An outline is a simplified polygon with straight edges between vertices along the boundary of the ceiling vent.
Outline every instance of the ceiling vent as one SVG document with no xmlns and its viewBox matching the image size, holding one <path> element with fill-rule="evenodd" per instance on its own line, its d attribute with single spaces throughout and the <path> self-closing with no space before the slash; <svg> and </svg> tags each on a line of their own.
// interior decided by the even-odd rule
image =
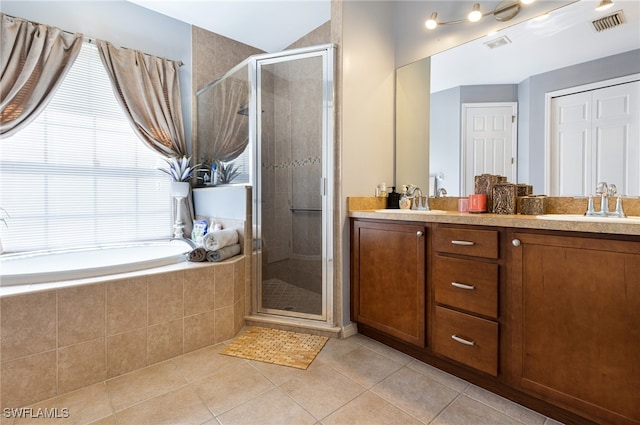
<svg viewBox="0 0 640 425">
<path fill-rule="evenodd" d="M 483 43 L 486 46 L 491 49 L 494 49 L 511 43 L 511 40 L 506 36 L 502 36 L 496 39 Z"/>
<path fill-rule="evenodd" d="M 611 14 L 603 17 L 596 20 L 592 21 L 593 26 L 596 31 L 599 32 L 613 28 L 623 24 L 626 20 L 623 12 L 624 11 L 620 10 Z"/>
</svg>

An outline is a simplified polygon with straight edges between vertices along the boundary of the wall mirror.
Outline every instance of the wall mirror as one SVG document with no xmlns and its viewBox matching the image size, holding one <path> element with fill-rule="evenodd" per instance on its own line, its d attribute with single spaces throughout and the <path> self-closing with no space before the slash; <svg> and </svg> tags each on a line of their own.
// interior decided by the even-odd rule
<svg viewBox="0 0 640 425">
<path fill-rule="evenodd" d="M 436 188 L 444 186 L 449 196 L 467 196 L 463 179 L 481 168 L 484 158 L 500 158 L 514 173 L 510 181 L 533 184 L 535 193 L 544 193 L 556 196 L 571 196 L 592 193 L 591 180 L 607 177 L 619 186 L 624 185 L 620 180 L 628 181 L 624 195 L 640 196 L 640 177 L 637 170 L 640 163 L 640 127 L 637 122 L 627 127 L 627 138 L 606 150 L 622 148 L 618 156 L 633 157 L 623 165 L 630 173 L 617 173 L 602 174 L 600 160 L 592 159 L 593 166 L 564 172 L 563 178 L 572 177 L 577 183 L 563 193 L 554 193 L 550 188 L 550 171 L 553 159 L 549 151 L 557 149 L 548 145 L 550 129 L 547 117 L 549 105 L 548 93 L 557 93 L 563 97 L 566 90 L 575 87 L 587 87 L 603 81 L 637 80 L 640 73 L 640 3 L 633 1 L 617 1 L 606 11 L 595 11 L 596 1 L 579 1 L 559 8 L 551 12 L 546 20 L 532 19 L 504 29 L 491 36 L 487 36 L 398 68 L 396 75 L 396 184 L 415 183 L 426 187 L 429 175 Z M 483 145 L 486 156 L 468 154 L 478 147 L 468 140 L 474 137 L 463 121 L 476 119 L 475 110 L 466 108 L 470 105 L 514 107 L 513 125 L 509 130 L 513 138 L 513 152 L 506 154 L 495 146 Z M 596 31 L 594 21 L 617 14 L 622 23 L 602 31 Z M 558 151 L 567 158 L 583 156 L 578 138 Z M 630 88 L 632 96 L 640 97 L 640 88 Z M 406 92 L 412 93 L 413 99 L 406 101 Z M 498 169 L 494 174 L 507 175 Z M 596 143 L 592 149 L 603 149 Z M 640 113 L 635 109 L 636 121 Z M 627 114 L 635 115 L 632 108 Z"/>
</svg>

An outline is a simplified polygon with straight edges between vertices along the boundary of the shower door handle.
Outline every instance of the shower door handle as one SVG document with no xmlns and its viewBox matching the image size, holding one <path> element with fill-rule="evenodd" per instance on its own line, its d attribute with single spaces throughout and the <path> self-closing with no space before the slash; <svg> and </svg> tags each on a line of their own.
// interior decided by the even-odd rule
<svg viewBox="0 0 640 425">
<path fill-rule="evenodd" d="M 327 179 L 323 177 L 321 177 L 320 180 L 320 192 L 321 196 L 325 196 L 327 193 L 327 189 L 326 187 L 327 183 Z"/>
</svg>

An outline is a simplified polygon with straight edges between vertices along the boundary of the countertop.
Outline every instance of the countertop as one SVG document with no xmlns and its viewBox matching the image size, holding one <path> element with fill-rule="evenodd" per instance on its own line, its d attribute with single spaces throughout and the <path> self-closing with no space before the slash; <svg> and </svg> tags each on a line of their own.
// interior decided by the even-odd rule
<svg viewBox="0 0 640 425">
<path fill-rule="evenodd" d="M 351 210 L 348 216 L 356 218 L 419 222 L 475 225 L 533 229 L 566 231 L 640 236 L 640 218 L 623 219 L 611 218 L 594 219 L 577 217 L 567 220 L 556 220 L 552 218 L 542 218 L 538 216 L 528 215 L 477 214 L 469 213 L 460 213 L 456 211 L 428 212 L 405 210 L 397 210 L 381 212 L 374 210 Z"/>
</svg>

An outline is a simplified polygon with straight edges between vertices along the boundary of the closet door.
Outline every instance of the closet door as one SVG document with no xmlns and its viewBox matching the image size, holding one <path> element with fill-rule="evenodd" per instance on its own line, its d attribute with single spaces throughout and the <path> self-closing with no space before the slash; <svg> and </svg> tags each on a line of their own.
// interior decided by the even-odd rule
<svg viewBox="0 0 640 425">
<path fill-rule="evenodd" d="M 593 92 L 592 103 L 592 143 L 594 178 L 592 188 L 600 181 L 616 184 L 619 193 L 626 195 L 639 196 L 640 190 L 640 81 L 604 88 Z"/>
<path fill-rule="evenodd" d="M 620 194 L 638 197 L 640 189 L 640 81 L 633 82 L 557 97 L 552 100 L 551 162 L 551 196 L 585 196 L 593 194 L 597 182 L 604 181 L 615 184 Z"/>
</svg>

